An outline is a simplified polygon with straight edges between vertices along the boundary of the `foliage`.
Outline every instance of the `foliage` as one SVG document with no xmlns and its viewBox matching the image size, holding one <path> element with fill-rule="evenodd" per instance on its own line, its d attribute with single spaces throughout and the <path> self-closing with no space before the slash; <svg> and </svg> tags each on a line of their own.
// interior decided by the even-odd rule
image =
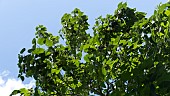
<svg viewBox="0 0 170 96">
<path fill-rule="evenodd" d="M 101 16 L 96 19 L 93 29 L 93 36 L 91 36 L 86 32 L 89 27 L 87 16 L 77 8 L 69 14 L 64 14 L 61 20 L 62 26 L 63 26 L 59 33 L 61 38 L 66 41 L 65 45 L 59 44 L 59 36 L 53 36 L 51 33 L 47 32 L 47 28 L 42 25 L 36 26 L 36 37 L 32 41 L 32 48 L 28 49 L 24 56 L 25 48 L 21 50 L 20 54 L 18 55 L 19 61 L 18 60 L 19 73 L 18 77 L 24 82 L 25 77 L 33 77 L 36 81 L 36 87 L 31 91 L 26 89 L 16 90 L 10 95 L 19 93 L 32 95 L 35 96 L 52 96 L 50 95 L 63 96 L 67 95 L 74 96 L 86 96 L 92 94 L 103 96 L 155 96 L 159 95 L 170 96 L 170 65 L 170 29 L 170 10 L 169 8 L 170 4 L 160 4 L 152 16 L 147 18 L 145 13 L 136 11 L 136 9 L 127 7 L 127 3 L 120 2 L 113 15 L 108 14 L 105 18 Z"/>
</svg>

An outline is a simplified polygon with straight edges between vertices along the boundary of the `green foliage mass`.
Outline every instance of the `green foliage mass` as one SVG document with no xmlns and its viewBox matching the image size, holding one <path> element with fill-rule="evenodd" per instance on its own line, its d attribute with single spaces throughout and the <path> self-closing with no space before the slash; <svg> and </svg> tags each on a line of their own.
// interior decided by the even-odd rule
<svg viewBox="0 0 170 96">
<path fill-rule="evenodd" d="M 18 76 L 23 82 L 26 78 L 30 77 L 34 78 L 36 82 L 35 88 L 27 89 L 14 90 L 11 95 L 19 93 L 25 96 L 86 96 L 94 94 L 102 96 L 170 96 L 170 31 L 170 4 L 167 3 L 159 5 L 152 16 L 146 18 L 146 13 L 136 11 L 136 9 L 127 7 L 127 3 L 120 2 L 113 15 L 106 15 L 106 17 L 99 16 L 96 20 L 93 29 L 93 37 L 85 31 L 89 30 L 88 16 L 86 15 L 77 8 L 69 14 L 65 13 L 61 20 L 62 28 L 59 32 L 59 36 L 55 36 L 48 32 L 46 27 L 40 25 L 36 27 L 36 36 L 32 41 L 32 48 L 26 50 L 24 47 L 18 55 L 18 62 L 19 72 Z M 65 41 L 65 46 L 59 43 L 60 38 Z"/>
</svg>

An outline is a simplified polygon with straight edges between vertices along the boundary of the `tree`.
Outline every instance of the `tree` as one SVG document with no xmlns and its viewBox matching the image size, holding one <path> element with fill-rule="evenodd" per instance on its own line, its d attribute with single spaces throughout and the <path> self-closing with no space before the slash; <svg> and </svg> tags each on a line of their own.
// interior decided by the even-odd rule
<svg viewBox="0 0 170 96">
<path fill-rule="evenodd" d="M 52 96 L 50 95 L 59 96 L 86 96 L 92 94 L 103 96 L 160 96 L 169 96 L 170 94 L 170 56 L 170 11 L 168 3 L 160 4 L 152 16 L 147 18 L 145 13 L 136 11 L 136 9 L 127 7 L 127 3 L 120 2 L 113 15 L 108 14 L 105 18 L 101 16 L 96 19 L 93 29 L 93 36 L 87 33 L 89 25 L 87 21 L 88 17 L 77 8 L 69 14 L 67 13 L 62 17 L 61 22 L 63 27 L 59 32 L 59 36 L 55 36 L 48 32 L 46 27 L 40 25 L 36 27 L 36 36 L 32 41 L 32 48 L 26 50 L 24 47 L 18 55 L 19 60 L 18 62 L 19 72 L 18 76 L 23 82 L 26 77 L 34 78 L 36 82 L 35 88 L 27 89 L 14 90 L 11 95 L 19 93 L 29 96 L 31 95 L 36 96 Z M 65 42 L 65 45 L 58 43 L 62 38 Z"/>
</svg>

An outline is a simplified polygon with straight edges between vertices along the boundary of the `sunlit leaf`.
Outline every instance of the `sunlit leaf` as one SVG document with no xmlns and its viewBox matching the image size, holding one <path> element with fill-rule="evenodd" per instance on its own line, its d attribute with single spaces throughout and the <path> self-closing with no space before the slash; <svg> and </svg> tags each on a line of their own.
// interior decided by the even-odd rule
<svg viewBox="0 0 170 96">
<path fill-rule="evenodd" d="M 38 38 L 38 39 L 37 43 L 41 45 L 45 44 L 44 43 L 44 40 L 46 39 L 43 38 Z"/>
<path fill-rule="evenodd" d="M 58 69 L 51 69 L 51 73 L 59 74 L 59 73 L 61 69 L 62 68 Z"/>
<path fill-rule="evenodd" d="M 39 54 L 44 53 L 44 49 L 42 48 L 37 48 L 32 52 L 35 54 Z"/>
<path fill-rule="evenodd" d="M 46 43 L 45 41 L 46 46 L 50 47 L 53 46 L 53 41 L 48 39 L 46 39 Z"/>
</svg>

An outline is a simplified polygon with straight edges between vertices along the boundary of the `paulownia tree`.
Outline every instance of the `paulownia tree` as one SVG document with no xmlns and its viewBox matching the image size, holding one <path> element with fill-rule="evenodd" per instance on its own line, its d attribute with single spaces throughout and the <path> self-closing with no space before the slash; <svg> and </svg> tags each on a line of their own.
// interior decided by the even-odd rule
<svg viewBox="0 0 170 96">
<path fill-rule="evenodd" d="M 85 96 L 93 94 L 103 96 L 170 96 L 170 23 L 170 11 L 168 3 L 159 5 L 152 16 L 147 18 L 145 13 L 136 11 L 136 9 L 127 7 L 127 4 L 120 2 L 113 15 L 106 15 L 106 17 L 99 16 L 96 20 L 93 29 L 93 36 L 92 36 L 86 32 L 89 28 L 88 17 L 77 8 L 69 14 L 67 13 L 62 17 L 61 22 L 63 27 L 59 32 L 59 36 L 55 36 L 48 32 L 46 27 L 40 25 L 36 27 L 36 36 L 32 41 L 32 48 L 27 50 L 23 48 L 18 55 L 19 60 L 18 62 L 19 72 L 18 76 L 23 82 L 28 77 L 34 78 L 36 82 L 35 87 L 36 88 L 28 89 L 23 88 L 19 90 L 14 90 L 11 95 L 17 94 L 19 93 L 25 96 Z M 66 42 L 64 45 L 58 42 L 62 39 Z"/>
</svg>

